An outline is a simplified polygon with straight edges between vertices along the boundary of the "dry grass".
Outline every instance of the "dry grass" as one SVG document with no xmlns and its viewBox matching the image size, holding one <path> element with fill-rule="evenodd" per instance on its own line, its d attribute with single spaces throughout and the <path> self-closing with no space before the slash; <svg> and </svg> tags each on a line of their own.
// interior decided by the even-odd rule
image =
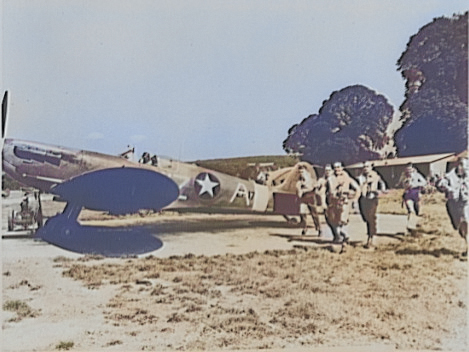
<svg viewBox="0 0 469 352">
<path fill-rule="evenodd" d="M 402 197 L 403 191 L 394 189 L 389 191 L 386 193 L 381 195 L 380 198 L 378 208 L 378 213 L 395 214 L 401 215 L 403 214 L 407 214 L 406 210 L 402 203 Z"/>
<path fill-rule="evenodd" d="M 69 350 L 73 348 L 74 344 L 74 342 L 70 341 L 62 341 L 56 345 L 55 349 L 60 350 Z"/>
<path fill-rule="evenodd" d="M 99 263 L 92 259 L 83 263 L 63 261 L 64 275 L 82 281 L 90 288 L 98 288 L 102 285 L 118 285 L 119 293 L 109 302 L 104 314 L 110 324 L 127 326 L 136 338 L 147 329 L 154 331 L 154 346 L 146 345 L 141 349 L 154 349 L 166 341 L 165 349 L 246 349 L 359 344 L 390 343 L 401 349 L 448 349 L 454 345 L 463 350 L 467 349 L 467 262 L 460 258 L 463 242 L 452 230 L 444 210 L 443 198 L 438 194 L 425 196 L 420 231 L 425 234 L 419 238 L 406 237 L 402 242 L 380 246 L 374 252 L 354 247 L 340 255 L 323 249 L 308 248 L 260 253 L 255 252 L 243 255 L 203 256 L 189 255 L 164 259 L 152 257 L 126 260 L 119 264 Z M 394 191 L 381 201 L 380 211 L 400 213 L 400 193 Z"/>
<path fill-rule="evenodd" d="M 31 318 L 35 317 L 39 315 L 38 311 L 33 309 L 26 303 L 22 301 L 18 300 L 7 300 L 3 305 L 3 310 L 8 311 L 10 311 L 16 313 L 16 315 L 14 318 L 10 319 L 10 322 L 18 322 L 25 318 Z"/>
</svg>

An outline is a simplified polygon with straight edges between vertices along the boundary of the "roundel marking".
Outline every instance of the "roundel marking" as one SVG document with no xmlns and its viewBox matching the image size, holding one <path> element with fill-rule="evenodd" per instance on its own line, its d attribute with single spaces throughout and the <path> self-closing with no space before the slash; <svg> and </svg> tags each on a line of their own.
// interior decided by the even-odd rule
<svg viewBox="0 0 469 352">
<path fill-rule="evenodd" d="M 212 199 L 219 193 L 220 189 L 220 181 L 212 174 L 204 172 L 197 175 L 194 182 L 194 187 L 197 194 L 199 198 L 204 199 Z"/>
</svg>

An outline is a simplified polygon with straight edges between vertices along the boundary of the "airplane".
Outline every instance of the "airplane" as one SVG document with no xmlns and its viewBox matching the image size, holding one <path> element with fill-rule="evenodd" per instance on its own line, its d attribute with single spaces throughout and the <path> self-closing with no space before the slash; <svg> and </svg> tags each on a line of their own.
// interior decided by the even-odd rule
<svg viewBox="0 0 469 352">
<path fill-rule="evenodd" d="M 44 144 L 36 142 L 7 138 L 3 142 L 2 157 L 3 171 L 20 183 L 54 195 L 67 203 L 62 213 L 50 218 L 36 233 L 36 237 L 63 248 L 80 253 L 100 253 L 107 256 L 115 256 L 141 254 L 160 248 L 162 244 L 159 239 L 140 230 L 114 232 L 106 227 L 96 228 L 80 225 L 77 219 L 82 209 L 105 211 L 115 215 L 134 213 L 145 208 L 153 211 L 172 210 L 182 212 L 229 213 L 241 214 L 256 213 L 262 214 L 299 215 L 300 201 L 296 195 L 296 183 L 300 176 L 300 169 L 306 169 L 316 179 L 315 171 L 310 164 L 301 162 L 292 167 L 276 171 L 268 184 L 261 184 L 188 163 L 161 157 L 150 158 L 148 153 L 138 162 L 127 159 L 125 152 L 117 156 Z"/>
</svg>

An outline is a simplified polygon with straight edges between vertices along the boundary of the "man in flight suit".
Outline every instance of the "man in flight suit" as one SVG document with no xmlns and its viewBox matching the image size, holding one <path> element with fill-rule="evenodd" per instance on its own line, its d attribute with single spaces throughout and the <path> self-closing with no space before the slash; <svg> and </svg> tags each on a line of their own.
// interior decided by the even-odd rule
<svg viewBox="0 0 469 352">
<path fill-rule="evenodd" d="M 447 200 L 446 207 L 453 227 L 465 241 L 465 252 L 463 252 L 463 256 L 467 256 L 468 250 L 467 238 L 469 215 L 469 167 L 467 158 L 462 158 L 458 160 L 458 165 L 448 173 L 437 184 L 438 189 L 445 192 Z"/>
<path fill-rule="evenodd" d="M 378 205 L 378 191 L 385 191 L 386 187 L 384 182 L 381 177 L 372 167 L 371 162 L 365 162 L 363 168 L 361 175 L 358 178 L 358 182 L 360 187 L 360 191 L 359 205 L 360 213 L 367 226 L 367 231 L 368 239 L 365 248 L 369 248 L 373 245 L 372 241 L 377 232 L 377 218 L 376 213 Z"/>
</svg>

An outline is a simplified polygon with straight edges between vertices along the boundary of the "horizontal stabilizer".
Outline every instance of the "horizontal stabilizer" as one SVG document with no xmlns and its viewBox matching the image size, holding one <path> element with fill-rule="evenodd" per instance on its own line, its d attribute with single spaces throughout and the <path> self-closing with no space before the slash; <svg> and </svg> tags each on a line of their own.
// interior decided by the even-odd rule
<svg viewBox="0 0 469 352">
<path fill-rule="evenodd" d="M 113 168 L 94 171 L 84 174 L 57 185 L 52 188 L 50 192 L 61 197 L 61 199 L 73 204 L 79 205 L 92 210 L 108 211 L 112 214 L 121 214 L 134 213 L 141 209 L 148 209 L 159 210 L 168 205 L 177 199 L 179 195 L 179 189 L 176 183 L 168 177 L 155 171 L 137 168 Z"/>
</svg>

